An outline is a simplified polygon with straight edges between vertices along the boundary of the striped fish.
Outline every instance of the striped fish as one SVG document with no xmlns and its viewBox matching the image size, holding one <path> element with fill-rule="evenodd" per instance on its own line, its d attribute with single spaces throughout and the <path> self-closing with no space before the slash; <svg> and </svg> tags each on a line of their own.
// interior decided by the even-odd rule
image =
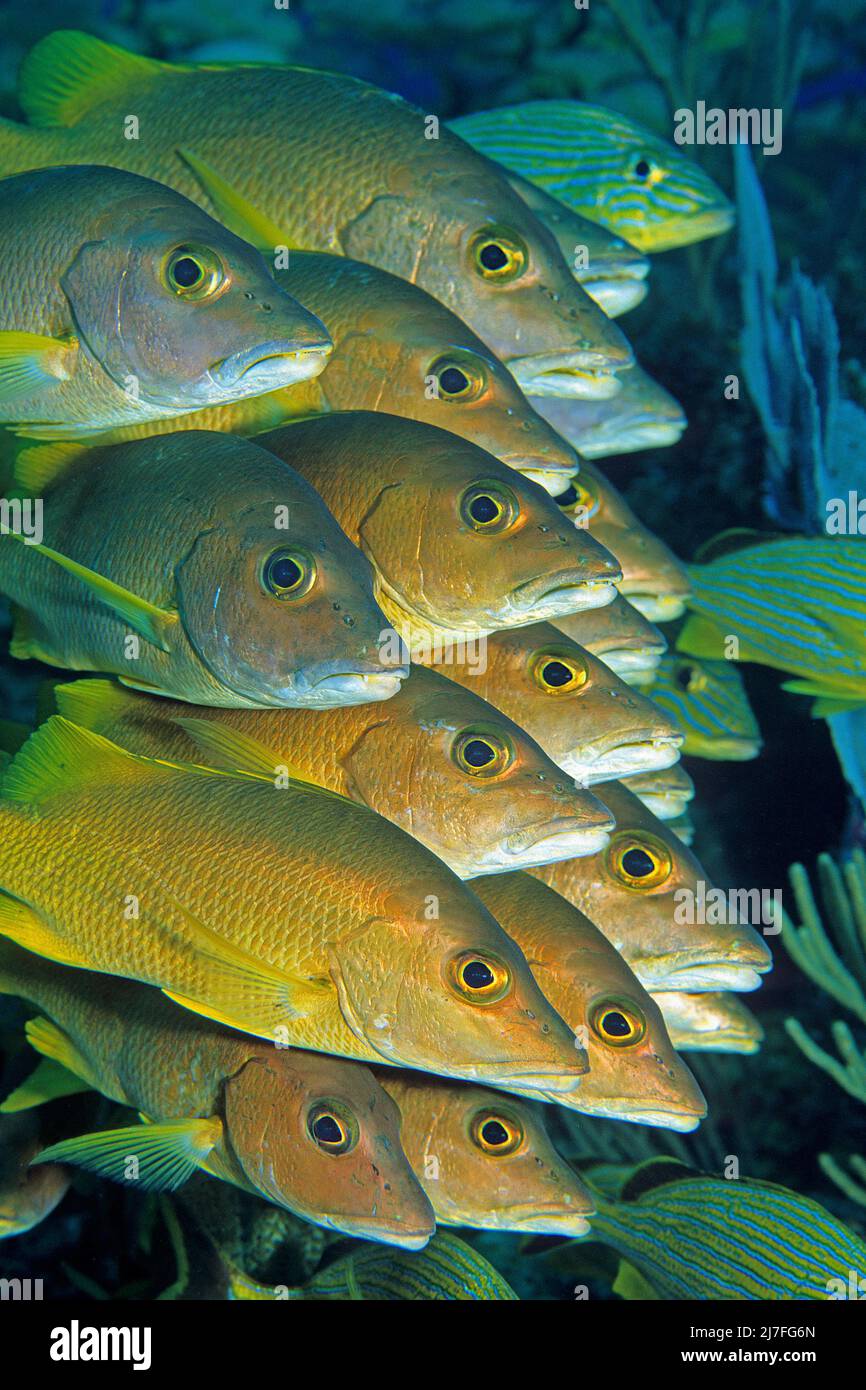
<svg viewBox="0 0 866 1390">
<path fill-rule="evenodd" d="M 706 563 L 689 567 L 692 584 L 691 613 L 676 643 L 680 650 L 694 656 L 716 658 L 727 655 L 779 669 L 796 678 L 785 682 L 783 689 L 816 697 L 812 712 L 820 717 L 866 704 L 866 541 L 857 538 L 800 536 L 753 540 L 747 532 L 747 545 L 724 550 Z M 721 538 L 714 545 L 738 544 L 737 534 Z"/>
<path fill-rule="evenodd" d="M 827 1300 L 853 1297 L 866 1288 L 866 1243 L 819 1204 L 784 1187 L 752 1179 L 722 1179 L 695 1174 L 673 1159 L 654 1159 L 631 1171 L 617 1198 L 598 1196 L 591 1237 L 611 1247 L 651 1285 L 657 1297 L 670 1300 Z M 624 1280 L 615 1287 L 627 1297 L 630 1280 Z M 610 1167 L 604 1171 L 605 1187 L 611 1179 Z"/>
<path fill-rule="evenodd" d="M 472 1301 L 517 1300 L 517 1296 L 500 1274 L 473 1248 L 449 1232 L 439 1229 L 422 1253 L 423 1258 L 403 1258 L 402 1252 L 395 1258 L 383 1248 L 373 1246 L 360 1248 L 320 1270 L 301 1288 L 260 1285 L 235 1268 L 230 1269 L 230 1298 L 234 1300 L 277 1300 L 281 1299 L 399 1301 Z"/>
<path fill-rule="evenodd" d="M 674 717 L 685 736 L 682 752 L 687 755 L 716 760 L 748 760 L 758 756 L 762 746 L 760 730 L 748 699 L 742 677 L 733 662 L 724 660 L 705 660 L 670 653 L 661 659 L 652 684 L 647 692 L 652 700 Z"/>
<path fill-rule="evenodd" d="M 621 235 L 642 251 L 655 252 L 685 245 L 728 230 L 734 221 L 734 207 L 701 168 L 674 145 L 656 136 L 625 116 L 606 108 L 568 100 L 539 100 L 460 117 L 450 123 L 452 129 L 484 154 L 547 191 L 579 213 Z"/>
</svg>

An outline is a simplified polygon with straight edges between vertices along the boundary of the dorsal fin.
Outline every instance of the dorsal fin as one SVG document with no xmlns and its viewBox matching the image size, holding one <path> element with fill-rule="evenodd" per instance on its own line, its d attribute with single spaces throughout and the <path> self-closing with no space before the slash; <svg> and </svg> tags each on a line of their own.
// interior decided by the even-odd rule
<svg viewBox="0 0 866 1390">
<path fill-rule="evenodd" d="M 7 768 L 0 784 L 0 800 L 33 803 L 62 790 L 80 789 L 91 782 L 124 781 L 152 775 L 166 765 L 128 753 L 100 735 L 79 727 L 63 717 L 54 715 L 33 733 Z"/>
<path fill-rule="evenodd" d="M 654 1157 L 639 1165 L 622 1188 L 619 1195 L 621 1201 L 636 1201 L 643 1195 L 669 1183 L 701 1176 L 679 1160 L 670 1156 Z"/>
<path fill-rule="evenodd" d="M 785 533 L 775 532 L 762 532 L 752 528 L 736 527 L 726 529 L 701 545 L 697 550 L 694 557 L 694 563 L 706 564 L 723 556 L 773 541 L 788 538 Z"/>
<path fill-rule="evenodd" d="M 18 92 L 19 102 L 31 125 L 42 128 L 74 125 L 90 110 L 111 97 L 128 97 L 130 89 L 164 71 L 171 71 L 173 66 L 126 50 L 80 31 L 58 30 L 49 34 L 35 45 L 25 58 L 20 71 Z"/>
</svg>

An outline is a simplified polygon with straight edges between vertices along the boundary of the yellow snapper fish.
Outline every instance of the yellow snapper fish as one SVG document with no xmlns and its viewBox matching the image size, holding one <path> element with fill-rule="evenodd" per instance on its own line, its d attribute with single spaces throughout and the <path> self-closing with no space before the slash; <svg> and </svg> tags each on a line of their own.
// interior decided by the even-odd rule
<svg viewBox="0 0 866 1390">
<path fill-rule="evenodd" d="M 609 228 L 644 252 L 652 253 L 683 246 L 727 231 L 734 223 L 734 208 L 714 182 L 681 150 L 615 110 L 572 100 L 537 100 L 464 116 L 449 123 L 458 134 L 484 154 L 537 185 L 579 213 Z"/>
<path fill-rule="evenodd" d="M 687 571 L 667 545 L 641 524 L 624 498 L 595 465 L 583 461 L 579 475 L 554 499 L 562 511 L 573 519 L 576 526 L 586 530 L 616 557 L 624 574 L 618 585 L 619 593 L 651 623 L 666 622 L 682 616 L 691 593 Z"/>
<path fill-rule="evenodd" d="M 472 1247 L 448 1231 L 438 1230 L 427 1246 L 417 1253 L 378 1250 L 374 1247 L 361 1247 L 321 1268 L 301 1287 L 263 1285 L 229 1264 L 227 1271 L 229 1301 L 272 1301 L 295 1300 L 322 1301 L 517 1301 L 517 1295 L 493 1266 Z"/>
<path fill-rule="evenodd" d="M 723 993 L 692 993 L 671 991 L 655 993 L 653 997 L 660 1010 L 673 1045 L 679 1051 L 717 1051 L 733 1053 L 752 1054 L 759 1050 L 764 1034 L 760 1023 L 738 997 Z"/>
<path fill-rule="evenodd" d="M 19 100 L 30 124 L 0 126 L 0 169 L 6 172 L 47 165 L 110 161 L 174 187 L 268 254 L 294 247 L 340 254 L 377 265 L 421 286 L 456 312 L 509 367 L 521 386 L 538 394 L 613 395 L 618 371 L 634 361 L 625 337 L 573 278 L 555 242 L 495 167 L 446 127 L 429 139 L 429 117 L 397 96 L 352 77 L 305 68 L 258 64 L 169 64 L 129 52 L 77 31 L 56 31 L 32 48 L 21 70 Z M 135 112 L 144 135 L 139 141 L 118 138 L 128 112 Z"/>
<path fill-rule="evenodd" d="M 640 774 L 619 779 L 622 785 L 638 797 L 653 814 L 663 821 L 673 821 L 682 816 L 695 793 L 694 783 L 682 764 L 678 763 L 660 771 Z M 683 751 L 687 751 L 684 744 Z"/>
<path fill-rule="evenodd" d="M 728 1179 L 694 1172 L 673 1158 L 658 1158 L 637 1166 L 614 1165 L 596 1186 L 597 1169 L 586 1170 L 599 1209 L 590 1235 L 615 1249 L 625 1261 L 613 1289 L 624 1298 L 682 1300 L 823 1301 L 848 1298 L 866 1276 L 866 1243 L 818 1203 L 782 1186 L 750 1178 Z"/>
<path fill-rule="evenodd" d="M 617 317 L 642 303 L 648 291 L 649 260 L 638 249 L 599 224 L 580 215 L 533 183 L 505 170 L 505 175 L 514 190 L 552 234 L 578 282 L 611 319 Z M 615 398 L 618 402 L 623 389 L 627 390 L 634 367 L 622 375 L 622 388 Z"/>
<path fill-rule="evenodd" d="M 793 677 L 783 683 L 783 689 L 815 697 L 811 712 L 818 718 L 866 704 L 866 541 L 842 535 L 763 537 L 759 533 L 734 531 L 717 538 L 704 551 L 705 562 L 689 567 L 692 591 L 689 617 L 678 637 L 678 649 L 689 655 L 716 660 L 732 656 L 730 637 L 738 639 L 733 659 L 773 667 Z"/>
<path fill-rule="evenodd" d="M 540 1110 L 522 1100 L 479 1086 L 447 1082 L 420 1074 L 390 1070 L 378 1073 L 378 1079 L 400 1109 L 400 1142 L 434 1209 L 437 1224 L 483 1229 L 575 1237 L 587 1233 L 593 1206 L 588 1191 L 551 1143 Z"/>
<path fill-rule="evenodd" d="M 653 993 L 671 991 L 699 992 L 748 991 L 758 988 L 761 975 L 771 968 L 772 956 L 756 930 L 743 922 L 724 925 L 687 923 L 688 912 L 677 912 L 682 903 L 697 901 L 701 883 L 707 893 L 712 888 L 705 870 L 667 824 L 658 820 L 638 798 L 618 783 L 605 784 L 604 797 L 618 824 L 607 848 L 596 856 L 557 863 L 528 871 L 556 890 L 587 915 L 622 954 L 643 986 Z"/>
<path fill-rule="evenodd" d="M 213 429 L 253 436 L 307 415 L 355 409 L 380 411 L 424 421 L 467 438 L 553 493 L 562 491 L 579 465 L 578 455 L 530 405 L 505 367 L 460 319 L 420 287 L 376 267 L 346 258 L 320 252 L 291 252 L 288 268 L 274 270 L 276 283 L 326 321 L 335 345 L 325 372 L 290 387 L 248 399 L 111 432 L 100 443 L 183 429 Z M 75 446 L 67 446 L 64 457 L 70 457 Z"/>
<path fill-rule="evenodd" d="M 40 1118 L 29 1112 L 0 1114 L 0 1240 L 15 1237 L 35 1228 L 54 1211 L 67 1192 L 70 1182 L 69 1172 L 60 1164 L 48 1164 L 38 1167 L 29 1166 L 44 1147 Z"/>
<path fill-rule="evenodd" d="M 536 981 L 586 1047 L 590 1071 L 573 1094 L 550 1094 L 546 1098 L 588 1115 L 688 1131 L 695 1129 L 706 1113 L 706 1102 L 695 1080 L 672 1047 L 660 1010 L 621 956 L 589 918 L 558 893 L 523 871 L 481 879 L 475 886 L 478 895 L 524 952 Z"/>
<path fill-rule="evenodd" d="M 83 680 L 53 689 L 58 713 L 132 752 L 173 762 L 201 762 L 213 767 L 257 773 L 274 780 L 281 770 L 347 797 L 390 819 L 440 857 L 462 879 L 602 849 L 615 822 L 598 799 L 575 786 L 524 731 L 474 693 L 417 665 L 399 692 L 387 701 L 333 712 L 190 709 L 188 705 L 138 694 L 105 680 Z"/>
<path fill-rule="evenodd" d="M 367 1067 L 345 1060 L 273 1045 L 229 1031 L 175 1007 L 157 991 L 143 985 L 61 967 L 4 942 L 0 948 L 0 990 L 22 997 L 44 1014 L 27 1023 L 27 1036 L 37 1052 L 110 1099 L 141 1112 L 147 1122 L 64 1139 L 47 1147 L 35 1161 L 70 1163 L 140 1188 L 176 1188 L 202 1170 L 330 1229 L 417 1249 L 424 1245 L 434 1230 L 433 1213 L 399 1144 L 400 1114 Z M 138 1159 L 136 1176 L 128 1176 L 131 1156 Z"/>
<path fill-rule="evenodd" d="M 587 1062 L 568 1027 L 542 996 L 521 953 L 474 895 L 431 852 L 370 809 L 306 784 L 143 759 L 55 715 L 36 731 L 6 769 L 0 788 L 0 935 L 63 964 L 152 983 L 193 1012 L 273 1042 L 369 1061 L 414 1066 L 488 1084 L 568 1090 L 578 1084 Z"/>
<path fill-rule="evenodd" d="M 683 754 L 714 760 L 749 760 L 758 756 L 762 747 L 762 738 L 756 718 L 749 702 L 742 676 L 733 661 L 700 659 L 673 653 L 662 658 L 652 684 L 647 693 L 676 720 L 684 735 Z"/>
<path fill-rule="evenodd" d="M 320 320 L 277 286 L 262 256 L 175 190 L 114 168 L 81 166 L 24 172 L 0 183 L 0 422 L 31 438 L 75 440 L 109 428 L 140 424 L 253 396 L 315 376 L 324 366 L 333 343 Z"/>
<path fill-rule="evenodd" d="M 553 625 L 573 641 L 584 647 L 595 657 L 628 684 L 642 687 L 650 685 L 669 644 L 661 630 L 647 620 L 626 598 L 618 594 L 612 603 L 601 609 L 554 619 Z"/>
<path fill-rule="evenodd" d="M 373 597 L 370 566 L 347 539 L 313 488 L 260 445 L 218 433 L 186 432 L 90 451 L 41 485 L 43 541 L 32 543 L 20 534 L 0 539 L 0 588 L 18 607 L 11 654 L 23 658 L 37 657 L 58 666 L 113 672 L 129 684 L 197 703 L 249 707 L 300 705 L 321 708 L 389 698 L 408 669 L 384 657 L 378 646 L 390 630 Z"/>
<path fill-rule="evenodd" d="M 436 663 L 436 669 L 495 706 L 533 737 L 555 763 L 582 785 L 594 785 L 633 771 L 664 768 L 678 760 L 682 736 L 676 724 L 665 712 L 623 682 L 613 671 L 551 624 L 541 623 L 486 637 L 483 655 L 446 651 Z"/>
<path fill-rule="evenodd" d="M 642 368 L 637 364 L 621 376 L 621 388 L 614 399 L 604 402 L 540 398 L 532 402 L 538 413 L 585 458 L 594 459 L 672 446 L 678 442 L 687 427 L 687 421 L 683 408 L 674 397 Z"/>
<path fill-rule="evenodd" d="M 431 425 L 370 412 L 346 412 L 298 422 L 260 436 L 257 442 L 291 465 L 317 490 L 345 532 L 373 565 L 375 598 L 413 652 L 432 642 L 452 642 L 501 628 L 515 627 L 611 602 L 621 569 L 605 549 L 565 518 L 547 493 L 470 442 Z"/>
</svg>

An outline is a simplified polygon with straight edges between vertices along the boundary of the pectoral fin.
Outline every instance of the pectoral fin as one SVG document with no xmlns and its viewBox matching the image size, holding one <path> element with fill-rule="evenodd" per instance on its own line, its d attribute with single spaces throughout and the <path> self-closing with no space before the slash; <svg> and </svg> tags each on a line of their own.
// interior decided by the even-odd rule
<svg viewBox="0 0 866 1390">
<path fill-rule="evenodd" d="M 25 1029 L 27 1038 L 33 1048 L 44 1058 L 61 1067 L 85 1084 L 84 1089 L 88 1088 L 99 1089 L 99 1079 L 93 1072 L 90 1064 L 70 1037 L 52 1021 L 43 1017 L 37 1017 L 27 1022 Z"/>
<path fill-rule="evenodd" d="M 31 394 L 70 377 L 78 345 L 58 339 L 25 332 L 0 332 L 0 403 L 10 402 L 19 396 Z"/>
<path fill-rule="evenodd" d="M 271 254 L 278 245 L 297 250 L 286 229 L 277 225 L 264 213 L 247 200 L 215 169 L 186 148 L 178 148 L 177 153 L 195 176 L 204 191 L 213 204 L 219 218 L 230 230 L 262 251 Z"/>
<path fill-rule="evenodd" d="M 686 620 L 678 636 L 676 646 L 677 650 L 692 656 L 719 660 L 727 657 L 725 635 L 713 622 L 698 613 L 691 613 Z"/>
<path fill-rule="evenodd" d="M 0 889 L 0 936 L 4 936 L 33 953 L 44 956 L 59 963 L 80 967 L 87 964 L 64 939 L 56 934 L 33 907 Z M 11 775 L 11 767 L 3 770 L 4 780 Z"/>
<path fill-rule="evenodd" d="M 91 1090 L 86 1082 L 59 1063 L 48 1057 L 43 1057 L 28 1078 L 10 1093 L 0 1106 L 0 1113 L 15 1113 L 37 1107 L 52 1100 Z"/>
<path fill-rule="evenodd" d="M 9 531 L 8 535 L 55 563 L 84 584 L 96 598 L 114 611 L 146 640 L 164 652 L 170 652 L 170 638 L 179 623 L 177 611 L 162 609 L 74 560 L 44 545 L 29 542 L 20 533 Z"/>
<path fill-rule="evenodd" d="M 190 1118 L 123 1128 L 85 1135 L 62 1141 L 43 1150 L 31 1163 L 64 1162 L 74 1164 L 115 1181 L 131 1183 L 144 1189 L 173 1190 L 185 1183 L 197 1169 L 201 1169 L 222 1135 L 223 1127 L 218 1117 L 204 1119 Z"/>
<path fill-rule="evenodd" d="M 659 1300 L 659 1295 L 645 1277 L 632 1265 L 623 1259 L 620 1263 L 617 1275 L 612 1287 L 614 1293 L 618 1294 L 623 1300 L 636 1301 Z"/>
</svg>

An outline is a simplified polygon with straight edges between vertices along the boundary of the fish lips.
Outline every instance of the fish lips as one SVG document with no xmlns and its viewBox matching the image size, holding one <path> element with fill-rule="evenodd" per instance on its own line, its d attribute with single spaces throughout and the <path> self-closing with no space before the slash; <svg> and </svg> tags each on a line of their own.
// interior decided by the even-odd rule
<svg viewBox="0 0 866 1390">
<path fill-rule="evenodd" d="M 762 974 L 771 968 L 772 960 L 766 948 L 766 962 L 757 958 L 753 961 L 739 962 L 731 958 L 730 952 L 737 948 L 731 946 L 727 951 L 700 953 L 696 951 L 693 957 L 687 956 L 671 963 L 655 958 L 629 958 L 629 964 L 644 988 L 651 992 L 681 991 L 690 992 L 750 992 L 760 987 Z"/>
<path fill-rule="evenodd" d="M 594 351 L 567 351 L 508 359 L 506 366 L 526 396 L 535 397 L 549 396 L 593 400 L 608 400 L 617 396 L 623 384 L 616 374 L 633 366 L 634 358 L 629 349 L 617 357 Z"/>
<path fill-rule="evenodd" d="M 650 269 L 647 262 L 642 275 L 627 273 L 615 273 L 582 279 L 580 284 L 610 318 L 616 318 L 636 307 L 647 297 L 649 287 L 644 278 Z"/>
<path fill-rule="evenodd" d="M 580 438 L 580 453 L 588 459 L 603 458 L 615 454 L 629 453 L 658 448 L 669 447 L 677 443 L 687 427 L 686 417 L 682 415 L 681 419 L 661 421 L 649 419 L 645 422 L 618 424 L 614 419 L 608 426 L 603 423 Z"/>
<path fill-rule="evenodd" d="M 649 622 L 662 623 L 672 621 L 680 617 L 686 610 L 686 598 L 682 595 L 674 593 L 669 594 L 641 592 L 624 592 L 629 601 Z"/>
<path fill-rule="evenodd" d="M 307 707 L 326 709 L 387 700 L 398 692 L 402 683 L 409 675 L 409 665 L 389 667 L 371 665 L 366 668 L 360 663 L 348 669 L 336 663 L 326 663 L 298 672 L 294 687 L 295 696 Z"/>
<path fill-rule="evenodd" d="M 218 362 L 210 369 L 206 379 L 219 393 L 232 400 L 267 393 L 317 376 L 324 368 L 334 345 L 322 327 L 322 339 L 301 346 L 288 340 L 272 340 L 232 354 Z"/>
<path fill-rule="evenodd" d="M 638 732 L 627 738 L 614 734 L 600 739 L 558 759 L 559 765 L 579 782 L 587 786 L 643 772 L 660 771 L 673 765 L 678 761 L 684 740 L 684 735 L 648 730 Z"/>
<path fill-rule="evenodd" d="M 593 573 L 584 576 L 576 569 L 553 575 L 547 574 L 525 582 L 516 587 L 510 595 L 510 606 L 526 625 L 605 606 L 617 597 L 616 585 L 621 578 L 621 570 L 614 558 L 600 547 L 597 561 L 593 556 Z"/>
<path fill-rule="evenodd" d="M 531 827 L 508 836 L 502 844 L 508 857 L 502 868 L 527 868 L 570 858 L 588 856 L 602 851 L 609 842 L 610 833 L 615 829 L 615 819 L 610 815 L 600 818 L 596 824 L 588 825 L 575 818 L 565 818 Z"/>
</svg>

